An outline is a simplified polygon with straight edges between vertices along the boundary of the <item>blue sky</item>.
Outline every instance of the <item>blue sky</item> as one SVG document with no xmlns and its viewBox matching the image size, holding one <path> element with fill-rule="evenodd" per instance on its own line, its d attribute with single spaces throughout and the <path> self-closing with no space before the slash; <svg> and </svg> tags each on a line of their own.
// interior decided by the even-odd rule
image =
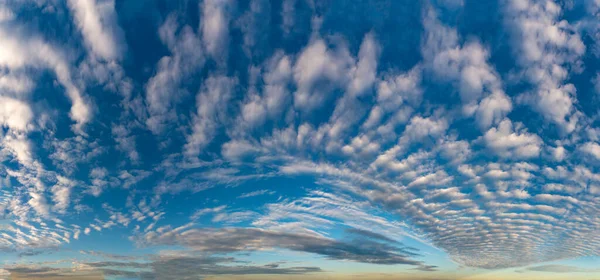
<svg viewBox="0 0 600 280">
<path fill-rule="evenodd" d="M 600 131 L 598 109 L 600 98 L 600 3 L 596 0 L 567 1 L 533 0 L 470 1 L 456 0 L 404 1 L 230 0 L 132 1 L 109 0 L 0 0 L 0 279 L 414 279 L 600 279 Z"/>
</svg>

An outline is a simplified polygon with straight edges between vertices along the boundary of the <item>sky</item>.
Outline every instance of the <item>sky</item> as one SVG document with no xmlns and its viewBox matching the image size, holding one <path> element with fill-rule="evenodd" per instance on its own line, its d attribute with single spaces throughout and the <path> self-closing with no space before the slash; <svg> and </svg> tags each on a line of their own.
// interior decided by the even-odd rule
<svg viewBox="0 0 600 280">
<path fill-rule="evenodd" d="M 198 0 L 0 0 L 0 279 L 526 279 L 600 279 L 600 0 L 431 0 L 409 1 L 385 0 Z"/>
</svg>

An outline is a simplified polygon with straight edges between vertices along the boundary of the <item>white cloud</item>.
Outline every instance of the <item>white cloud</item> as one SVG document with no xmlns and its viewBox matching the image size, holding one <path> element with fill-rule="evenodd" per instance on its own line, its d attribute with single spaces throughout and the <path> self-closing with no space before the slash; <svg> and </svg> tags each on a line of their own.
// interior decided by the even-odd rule
<svg viewBox="0 0 600 280">
<path fill-rule="evenodd" d="M 140 155 L 139 154 L 136 147 L 136 138 L 134 135 L 130 135 L 129 129 L 122 124 L 119 125 L 113 124 L 111 131 L 117 143 L 117 148 L 123 152 L 127 153 L 128 157 L 132 162 L 137 163 L 139 160 Z"/>
<path fill-rule="evenodd" d="M 52 152 L 47 158 L 51 159 L 55 166 L 67 174 L 70 174 L 77 170 L 78 165 L 82 163 L 86 164 L 98 156 L 104 153 L 107 149 L 106 147 L 100 146 L 97 139 L 92 142 L 81 136 L 75 136 L 75 137 L 63 139 L 51 138 L 52 137 L 47 138 L 44 144 L 45 148 Z"/>
<path fill-rule="evenodd" d="M 265 107 L 262 101 L 260 96 L 256 95 L 250 95 L 248 102 L 242 105 L 241 112 L 241 116 L 244 122 L 248 124 L 251 127 L 255 127 L 261 125 L 265 121 L 267 112 Z"/>
<path fill-rule="evenodd" d="M 69 179 L 61 176 L 57 176 L 57 182 L 51 189 L 53 196 L 53 200 L 55 204 L 53 210 L 58 212 L 62 214 L 66 213 L 66 211 L 69 206 L 72 189 L 75 185 L 75 183 Z"/>
<path fill-rule="evenodd" d="M 443 157 L 451 162 L 456 163 L 460 163 L 466 161 L 472 154 L 472 150 L 471 150 L 469 142 L 464 140 L 456 141 L 448 139 L 449 140 L 443 140 L 439 145 L 440 152 Z"/>
<path fill-rule="evenodd" d="M 480 127 L 487 128 L 494 124 L 499 123 L 506 115 L 506 114 L 512 110 L 512 103 L 507 95 L 500 91 L 494 91 L 493 93 L 486 97 L 480 102 L 475 114 L 478 121 Z"/>
<path fill-rule="evenodd" d="M 14 134 L 8 135 L 2 140 L 2 146 L 7 147 L 21 164 L 27 166 L 31 164 L 33 159 L 33 154 L 31 144 L 29 140 L 25 136 L 21 134 Z"/>
<path fill-rule="evenodd" d="M 420 116 L 416 116 L 412 118 L 399 139 L 396 145 L 377 156 L 377 158 L 371 165 L 371 167 L 377 167 L 382 166 L 391 170 L 397 170 L 399 166 L 405 166 L 401 163 L 398 163 L 398 158 L 408 151 L 408 150 L 413 144 L 417 145 L 427 141 L 431 141 L 435 142 L 439 138 L 445 133 L 448 127 L 448 122 L 444 119 L 435 119 L 434 117 L 424 118 Z"/>
<path fill-rule="evenodd" d="M 82 34 L 89 49 L 96 55 L 106 60 L 112 60 L 118 58 L 120 54 L 119 46 L 115 39 L 114 30 L 116 24 L 112 21 L 116 20 L 116 14 L 114 8 L 114 0 L 103 0 L 98 3 L 94 0 L 69 0 L 68 5 L 74 15 L 75 22 Z"/>
<path fill-rule="evenodd" d="M 379 45 L 373 33 L 368 33 L 363 38 L 358 55 L 358 62 L 349 69 L 350 73 L 348 79 L 348 83 L 344 95 L 338 99 L 333 112 L 328 123 L 321 125 L 318 129 L 319 133 L 323 132 L 328 137 L 326 145 L 327 152 L 332 153 L 336 152 L 340 148 L 339 139 L 344 136 L 356 124 L 362 119 L 363 115 L 367 113 L 368 107 L 359 102 L 359 98 L 370 93 L 376 78 L 379 53 Z"/>
<path fill-rule="evenodd" d="M 499 125 L 488 130 L 483 137 L 483 140 L 488 148 L 499 156 L 505 158 L 527 158 L 536 157 L 540 154 L 541 148 L 543 143 L 539 136 L 529 133 L 524 129 L 520 129 L 520 125 L 518 123 L 514 128 L 512 122 L 508 119 L 504 119 Z"/>
<path fill-rule="evenodd" d="M 424 118 L 419 116 L 416 116 L 411 119 L 409 124 L 406 127 L 398 143 L 402 146 L 410 144 L 429 136 L 435 138 L 441 136 L 446 131 L 448 127 L 448 123 L 445 119 L 441 118 L 437 119 L 433 117 Z"/>
<path fill-rule="evenodd" d="M 294 94 L 294 106 L 303 111 L 309 112 L 316 108 L 323 106 L 325 101 L 331 98 L 327 95 L 335 88 L 340 86 L 349 79 L 350 68 L 355 62 L 344 45 L 340 46 L 336 49 L 329 49 L 323 39 L 315 39 L 301 52 L 293 68 L 294 74 L 293 73 L 294 80 L 297 86 L 297 90 Z"/>
<path fill-rule="evenodd" d="M 199 155 L 201 151 L 207 144 L 211 142 L 216 133 L 217 129 L 227 118 L 227 105 L 232 95 L 237 83 L 236 79 L 223 76 L 217 76 L 206 79 L 202 88 L 196 97 L 196 104 L 197 112 L 193 120 L 192 133 L 187 138 L 187 142 L 184 148 L 184 152 L 187 156 L 194 157 Z"/>
<path fill-rule="evenodd" d="M 353 75 L 347 89 L 348 93 L 352 96 L 361 95 L 363 92 L 371 87 L 375 81 L 377 72 L 377 65 L 380 51 L 380 47 L 375 39 L 375 35 L 372 33 L 368 33 L 364 38 L 359 51 L 358 58 L 358 62 L 356 66 L 353 70 Z"/>
<path fill-rule="evenodd" d="M 566 157 L 567 155 L 567 153 L 566 149 L 562 146 L 559 146 L 555 147 L 548 147 L 552 159 L 557 162 L 563 161 Z"/>
<path fill-rule="evenodd" d="M 12 98 L 8 97 L 0 96 L 0 124 L 3 126 L 15 131 L 23 132 L 28 131 L 32 129 L 32 122 L 34 115 L 31 108 L 26 102 Z"/>
<path fill-rule="evenodd" d="M 267 71 L 263 76 L 263 79 L 265 83 L 263 90 L 263 98 L 265 99 L 266 107 L 270 117 L 274 118 L 279 116 L 284 110 L 284 106 L 287 105 L 290 99 L 290 94 L 288 89 L 288 85 L 292 76 L 292 63 L 290 57 L 280 52 L 276 52 L 268 62 Z"/>
<path fill-rule="evenodd" d="M 0 4 L 0 23 L 2 22 L 9 21 L 13 20 L 15 16 L 14 12 L 7 7 L 3 5 Z"/>
<path fill-rule="evenodd" d="M 203 42 L 207 52 L 209 54 L 215 59 L 220 60 L 227 54 L 229 39 L 229 6 L 233 4 L 228 0 L 206 0 L 201 5 L 202 9 L 201 26 Z"/>
<path fill-rule="evenodd" d="M 580 150 L 585 153 L 589 155 L 594 157 L 596 160 L 600 160 L 600 145 L 594 142 L 587 142 L 579 147 Z"/>
<path fill-rule="evenodd" d="M 92 110 L 90 105 L 78 88 L 73 82 L 69 65 L 60 52 L 50 45 L 35 37 L 29 38 L 22 38 L 15 36 L 13 32 L 0 28 L 0 45 L 4 51 L 0 53 L 0 65 L 11 69 L 20 69 L 24 67 L 31 67 L 35 69 L 40 69 L 49 68 L 53 70 L 58 80 L 65 88 L 67 96 L 71 99 L 72 105 L 69 116 L 76 122 L 75 131 L 81 130 L 82 126 L 90 120 L 92 116 Z"/>
<path fill-rule="evenodd" d="M 227 132 L 236 136 L 252 133 L 255 129 L 259 128 L 268 121 L 276 121 L 290 108 L 286 107 L 291 103 L 291 96 L 289 88 L 289 84 L 292 76 L 291 62 L 290 58 L 281 51 L 277 51 L 260 67 L 250 67 L 248 72 L 251 80 L 245 99 L 240 106 L 240 115 L 236 123 L 236 127 Z M 256 84 L 261 83 L 260 77 L 263 83 L 262 88 Z"/>
<path fill-rule="evenodd" d="M 201 41 L 190 26 L 180 27 L 176 15 L 171 14 L 159 29 L 159 35 L 162 41 L 169 49 L 172 55 L 162 57 L 157 64 L 157 69 L 155 75 L 148 80 L 145 87 L 146 99 L 145 99 L 149 116 L 146 122 L 147 127 L 155 134 L 161 134 L 167 126 L 175 120 L 177 112 L 175 107 L 181 97 L 185 92 L 180 86 L 181 79 L 188 76 L 199 68 L 204 64 L 204 55 Z"/>
<path fill-rule="evenodd" d="M 357 156 L 374 155 L 380 151 L 380 145 L 377 143 L 370 140 L 369 136 L 362 134 L 364 135 L 360 135 L 353 137 L 350 143 L 342 147 L 342 152 L 349 156 Z"/>
<path fill-rule="evenodd" d="M 260 150 L 247 141 L 234 140 L 224 143 L 222 146 L 222 154 L 224 158 L 234 162 L 240 160 L 244 158 L 253 155 Z"/>
<path fill-rule="evenodd" d="M 48 217 L 50 212 L 50 208 L 48 204 L 46 199 L 43 194 L 34 192 L 30 192 L 29 194 L 31 198 L 28 202 L 29 205 L 36 211 L 38 215 L 45 217 Z"/>
<path fill-rule="evenodd" d="M 361 128 L 370 131 L 377 126 L 377 132 L 387 140 L 395 138 L 394 128 L 398 125 L 408 122 L 413 111 L 412 107 L 418 107 L 422 99 L 423 90 L 421 87 L 421 68 L 418 64 L 408 72 L 395 75 L 385 75 L 377 85 L 377 103 L 371 107 L 366 120 L 363 123 Z"/>
<path fill-rule="evenodd" d="M 511 99 L 503 92 L 501 79 L 494 69 L 487 61 L 490 55 L 488 50 L 477 41 L 473 41 L 460 45 L 458 35 L 455 29 L 445 26 L 438 21 L 436 12 L 429 6 L 424 18 L 425 36 L 422 43 L 421 51 L 425 59 L 427 67 L 439 78 L 456 84 L 463 106 L 463 113 L 468 116 L 475 114 L 479 127 L 483 130 L 501 121 L 512 109 Z"/>
<path fill-rule="evenodd" d="M 519 100 L 531 106 L 549 121 L 558 125 L 563 133 L 570 133 L 575 129 L 578 122 L 579 114 L 574 105 L 576 101 L 575 96 L 576 88 L 571 84 L 563 84 L 568 76 L 569 67 L 577 68 L 578 61 L 586 49 L 576 29 L 567 21 L 560 18 L 562 11 L 560 6 L 552 1 L 507 1 L 504 7 L 505 17 L 505 23 L 511 33 L 514 52 L 523 71 L 522 76 L 535 86 L 535 89 L 521 96 Z"/>
<path fill-rule="evenodd" d="M 294 14 L 296 0 L 284 0 L 282 3 L 282 9 L 281 13 L 282 21 L 281 27 L 286 34 L 289 33 L 294 26 L 295 20 L 295 12 Z"/>
<path fill-rule="evenodd" d="M 16 74 L 10 73 L 6 74 L 0 73 L 0 90 L 3 92 L 2 95 L 15 97 L 15 98 L 27 96 L 29 92 L 33 89 L 34 83 L 29 77 L 23 74 Z"/>
<path fill-rule="evenodd" d="M 408 72 L 397 75 L 390 75 L 380 81 L 377 87 L 377 104 L 388 111 L 392 111 L 403 103 L 407 103 L 413 106 L 417 106 L 421 101 L 423 93 L 423 89 L 421 87 L 421 78 L 422 80 L 421 68 L 417 65 Z"/>
</svg>

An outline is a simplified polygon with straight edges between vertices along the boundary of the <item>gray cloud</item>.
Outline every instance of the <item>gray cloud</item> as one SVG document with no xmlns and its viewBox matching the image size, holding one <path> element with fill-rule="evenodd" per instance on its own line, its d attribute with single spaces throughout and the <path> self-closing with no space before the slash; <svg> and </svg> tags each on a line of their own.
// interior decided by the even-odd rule
<svg viewBox="0 0 600 280">
<path fill-rule="evenodd" d="M 205 257 L 176 257 L 174 258 L 167 258 L 156 261 L 152 264 L 152 272 L 148 273 L 142 274 L 142 279 L 196 279 L 202 275 L 221 275 L 225 274 L 238 275 L 261 274 L 274 274 L 278 275 L 297 274 L 302 274 L 318 272 L 323 272 L 319 267 L 288 267 L 284 268 L 280 267 L 265 266 L 235 265 L 220 265 L 216 263 L 228 262 L 232 261 L 228 259 L 223 260 L 219 258 Z"/>
<path fill-rule="evenodd" d="M 565 273 L 580 272 L 587 273 L 596 272 L 600 272 L 600 269 L 588 269 L 574 266 L 564 265 L 551 264 L 549 265 L 545 265 L 530 267 L 526 268 L 527 271 L 547 272 L 558 273 Z"/>
<path fill-rule="evenodd" d="M 417 270 L 428 272 L 431 272 L 438 271 L 437 266 L 427 265 L 423 265 L 418 267 L 414 269 Z"/>
<path fill-rule="evenodd" d="M 13 275 L 18 275 L 18 279 L 53 279 L 57 278 L 68 279 L 89 279 L 85 277 L 97 277 L 98 275 L 142 279 L 202 279 L 206 276 L 215 275 L 248 275 L 252 274 L 277 275 L 298 275 L 323 271 L 318 267 L 298 267 L 267 264 L 268 265 L 239 265 L 237 260 L 231 257 L 194 256 L 184 255 L 152 256 L 152 261 L 144 263 L 138 262 L 116 262 L 110 261 L 81 263 L 79 268 L 75 268 L 29 267 L 17 267 L 7 268 L 7 271 Z"/>
<path fill-rule="evenodd" d="M 397 243 L 397 241 L 390 238 L 382 234 L 381 234 L 367 230 L 361 229 L 351 228 L 346 230 L 347 234 L 348 233 L 359 235 L 367 238 L 372 239 L 388 242 L 393 243 Z"/>
<path fill-rule="evenodd" d="M 377 264 L 402 264 L 419 266 L 423 263 L 412 259 L 416 254 L 401 247 L 373 241 L 366 239 L 355 240 L 355 242 L 340 241 L 316 235 L 289 233 L 253 228 L 225 228 L 221 229 L 209 228 L 202 229 L 192 229 L 180 232 L 172 231 L 157 236 L 155 233 L 147 234 L 139 239 L 142 244 L 153 245 L 183 245 L 198 251 L 216 253 L 228 253 L 242 251 L 251 251 L 272 248 L 280 248 L 317 254 L 325 256 L 330 259 L 343 260 Z"/>
</svg>

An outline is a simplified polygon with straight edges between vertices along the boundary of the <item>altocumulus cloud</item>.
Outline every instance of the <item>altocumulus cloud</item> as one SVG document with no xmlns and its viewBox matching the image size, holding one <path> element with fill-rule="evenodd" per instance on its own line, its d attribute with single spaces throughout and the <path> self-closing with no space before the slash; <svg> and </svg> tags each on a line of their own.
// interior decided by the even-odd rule
<svg viewBox="0 0 600 280">
<path fill-rule="evenodd" d="M 213 275 L 290 275 L 328 273 L 327 263 L 358 263 L 376 269 L 399 266 L 409 272 L 428 273 L 444 269 L 427 248 L 440 251 L 459 266 L 492 269 L 528 266 L 527 272 L 598 272 L 564 265 L 541 265 L 537 263 L 599 255 L 600 247 L 600 130 L 597 126 L 599 33 L 598 1 L 421 1 L 408 4 L 397 1 L 219 0 L 182 1 L 46 0 L 0 2 L 0 250 L 13 258 L 0 273 L 34 277 L 110 277 L 153 279 L 196 279 Z M 285 252 L 310 256 L 310 261 L 295 264 Z M 282 257 L 271 261 L 248 261 L 266 252 Z M 140 248 L 147 254 L 115 255 L 115 251 Z M 69 253 L 85 257 L 66 265 Z M 482 10 L 491 11 L 489 18 L 476 13 Z"/>
</svg>

